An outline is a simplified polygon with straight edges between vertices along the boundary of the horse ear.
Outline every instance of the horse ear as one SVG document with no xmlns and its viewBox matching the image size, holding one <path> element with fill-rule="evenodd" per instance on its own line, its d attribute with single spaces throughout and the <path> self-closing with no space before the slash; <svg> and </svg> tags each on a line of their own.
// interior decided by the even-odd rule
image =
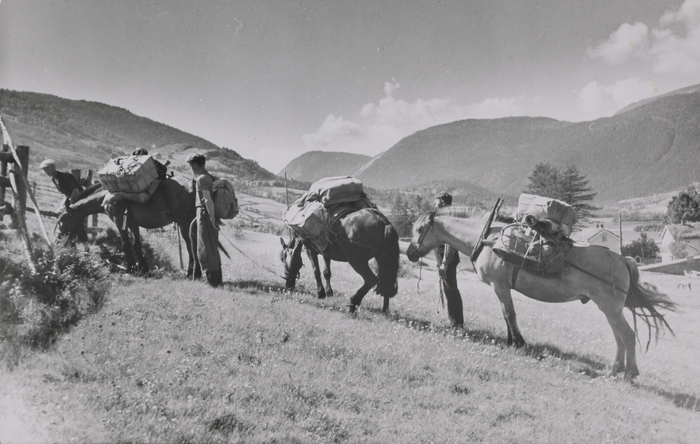
<svg viewBox="0 0 700 444">
<path fill-rule="evenodd" d="M 280 240 L 282 247 L 286 249 L 287 247 L 286 243 L 284 242 L 283 238 L 280 237 Z"/>
</svg>

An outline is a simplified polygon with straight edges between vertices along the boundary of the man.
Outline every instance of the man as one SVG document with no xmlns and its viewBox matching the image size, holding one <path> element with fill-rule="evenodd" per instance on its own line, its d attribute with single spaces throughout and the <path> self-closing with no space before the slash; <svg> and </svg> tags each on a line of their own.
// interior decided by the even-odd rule
<svg viewBox="0 0 700 444">
<path fill-rule="evenodd" d="M 75 202 L 79 193 L 83 191 L 83 188 L 75 177 L 69 173 L 57 171 L 56 168 L 55 161 L 51 159 L 47 159 L 41 162 L 40 167 L 52 180 L 58 191 L 66 197 L 63 203 L 67 212 L 71 203 Z"/>
<path fill-rule="evenodd" d="M 463 326 L 463 307 L 462 298 L 458 288 L 457 279 L 457 266 L 460 261 L 458 251 L 446 243 L 435 249 L 439 276 L 440 293 L 444 295 L 447 302 L 448 315 L 453 326 L 458 327 Z M 452 205 L 452 197 L 449 193 L 444 193 L 435 197 L 435 211 Z"/>
<path fill-rule="evenodd" d="M 209 283 L 213 288 L 222 285 L 222 276 L 220 255 L 217 248 L 218 244 L 218 225 L 215 215 L 214 201 L 212 195 L 213 178 L 205 168 L 206 158 L 201 154 L 193 154 L 187 160 L 195 177 L 195 195 L 197 211 L 195 220 L 196 226 L 196 258 Z"/>
</svg>

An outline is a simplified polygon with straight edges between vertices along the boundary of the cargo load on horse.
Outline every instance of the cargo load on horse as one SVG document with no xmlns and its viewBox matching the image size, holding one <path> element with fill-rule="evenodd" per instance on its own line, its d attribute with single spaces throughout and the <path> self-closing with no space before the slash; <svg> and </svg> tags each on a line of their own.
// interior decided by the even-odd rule
<svg viewBox="0 0 700 444">
<path fill-rule="evenodd" d="M 578 221 L 574 210 L 570 205 L 559 200 L 528 194 L 521 194 L 518 207 L 514 215 L 515 222 L 503 228 L 500 235 L 493 245 L 493 252 L 504 260 L 527 270 L 545 273 L 560 273 L 566 265 L 566 258 L 573 245 L 573 241 L 568 237 L 571 233 L 573 225 Z"/>
<path fill-rule="evenodd" d="M 119 196 L 138 203 L 146 203 L 155 192 L 161 182 L 164 178 L 164 174 L 159 173 L 159 165 L 150 155 L 129 155 L 110 159 L 98 172 L 100 180 L 111 195 L 105 198 L 109 200 Z"/>
<path fill-rule="evenodd" d="M 312 184 L 308 192 L 295 201 L 285 212 L 283 216 L 284 222 L 303 239 L 312 242 L 322 252 L 325 248 L 328 241 L 329 227 L 337 220 L 353 212 L 366 208 L 377 208 L 364 193 L 362 184 L 359 180 L 349 176 L 339 176 L 322 179 Z"/>
</svg>

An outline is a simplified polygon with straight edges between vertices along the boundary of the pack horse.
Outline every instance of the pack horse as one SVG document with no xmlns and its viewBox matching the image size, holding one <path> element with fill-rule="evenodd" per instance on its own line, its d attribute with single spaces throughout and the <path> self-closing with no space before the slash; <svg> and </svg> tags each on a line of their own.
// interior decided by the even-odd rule
<svg viewBox="0 0 700 444">
<path fill-rule="evenodd" d="M 320 180 L 311 186 L 310 191 L 295 202 L 285 213 L 285 222 L 290 228 L 291 237 L 287 243 L 281 238 L 282 250 L 280 256 L 285 268 L 286 288 L 294 290 L 302 263 L 302 249 L 305 248 L 312 263 L 317 284 L 317 293 L 320 298 L 332 295 L 330 261 L 347 262 L 363 279 L 363 284 L 350 299 L 348 307 L 350 312 L 354 313 L 366 294 L 374 287 L 377 294 L 383 297 L 383 312 L 388 310 L 390 298 L 396 295 L 400 253 L 398 234 L 387 218 L 377 210 L 362 191 L 362 183 L 351 177 L 333 177 Z M 325 290 L 321 278 L 318 259 L 319 254 L 323 257 L 325 264 L 324 277 L 326 281 Z M 371 258 L 376 260 L 378 270 L 376 276 L 369 265 Z"/>
<path fill-rule="evenodd" d="M 421 215 L 413 225 L 411 242 L 407 251 L 408 259 L 414 262 L 442 243 L 448 243 L 467 256 L 471 256 L 476 271 L 480 279 L 491 286 L 499 299 L 508 331 L 508 345 L 523 346 L 525 342 L 519 330 L 511 294 L 511 289 L 533 299 L 545 302 L 593 301 L 605 315 L 613 331 L 617 346 L 617 351 L 610 370 L 611 375 L 623 371 L 626 379 L 632 379 L 639 374 L 635 352 L 636 316 L 647 322 L 651 333 L 652 323 L 657 333 L 665 327 L 671 330 L 659 309 L 673 309 L 675 304 L 649 284 L 640 283 L 638 269 L 635 263 L 602 247 L 573 247 L 569 253 L 566 267 L 557 274 L 543 274 L 518 268 L 510 262 L 505 261 L 493 251 L 493 244 L 508 223 L 493 220 L 493 213 L 455 208 Z M 631 328 L 623 314 L 625 306 L 635 314 L 635 331 Z"/>
</svg>

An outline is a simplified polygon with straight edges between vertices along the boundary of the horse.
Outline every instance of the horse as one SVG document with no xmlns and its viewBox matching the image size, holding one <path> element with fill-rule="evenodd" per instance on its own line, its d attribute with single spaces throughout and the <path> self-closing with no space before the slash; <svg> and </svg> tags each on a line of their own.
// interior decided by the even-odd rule
<svg viewBox="0 0 700 444">
<path fill-rule="evenodd" d="M 348 309 L 350 313 L 354 313 L 369 290 L 376 286 L 375 292 L 384 298 L 382 312 L 387 313 L 389 306 L 389 299 L 396 295 L 398 287 L 397 281 L 400 251 L 398 234 L 387 218 L 376 209 L 366 208 L 348 214 L 331 222 L 327 229 L 327 242 L 322 248 L 310 241 L 306 241 L 293 232 L 291 240 L 287 243 L 281 238 L 282 249 L 280 257 L 285 267 L 285 281 L 288 290 L 293 290 L 302 265 L 301 252 L 302 246 L 306 245 L 308 253 L 314 267 L 314 273 L 317 280 L 319 297 L 329 296 L 333 294 L 330 285 L 330 261 L 346 262 L 363 278 L 364 283 L 349 300 Z M 318 269 L 318 254 L 322 255 L 326 264 L 325 276 L 327 281 L 328 291 L 324 292 Z M 369 265 L 369 261 L 374 258 L 378 266 L 378 272 L 376 276 Z"/>
<path fill-rule="evenodd" d="M 295 274 L 287 271 L 295 267 L 288 266 L 287 264 L 296 263 L 301 263 L 301 249 L 305 251 L 311 263 L 317 285 L 317 295 L 319 299 L 333 296 L 333 292 L 331 284 L 331 260 L 328 256 L 323 256 L 311 242 L 303 239 L 290 228 L 290 237 L 289 244 L 285 243 L 284 239 L 280 238 L 282 249 L 280 253 L 280 258 L 285 267 L 285 283 L 288 290 L 293 291 L 299 274 L 299 271 Z M 322 280 L 322 276 L 319 263 L 319 255 L 323 258 L 324 262 L 323 279 L 325 279 L 325 287 Z"/>
<path fill-rule="evenodd" d="M 187 247 L 188 259 L 187 277 L 201 278 L 201 270 L 194 261 L 193 250 L 189 235 L 189 227 L 196 215 L 194 191 L 190 181 L 179 177 L 163 179 L 149 200 L 145 204 L 127 200 L 111 201 L 107 204 L 102 203 L 109 191 L 101 187 L 95 187 L 88 193 L 83 193 L 76 202 L 72 203 L 67 211 L 59 216 L 57 224 L 61 236 L 66 236 L 71 239 L 87 240 L 83 222 L 88 215 L 102 213 L 106 213 L 117 227 L 121 237 L 127 270 L 132 271 L 137 269 L 147 273 L 148 267 L 142 249 L 139 228 L 162 228 L 173 222 L 177 224 Z M 129 238 L 130 230 L 134 240 L 133 248 Z"/>
<path fill-rule="evenodd" d="M 639 375 L 635 354 L 636 318 L 638 314 L 647 324 L 651 334 L 652 320 L 657 334 L 665 327 L 673 332 L 658 308 L 673 310 L 676 305 L 653 286 L 639 281 L 639 271 L 635 262 L 600 246 L 574 247 L 569 251 L 565 270 L 558 274 L 544 275 L 522 269 L 501 259 L 492 249 L 493 243 L 507 223 L 498 219 L 490 226 L 489 212 L 456 207 L 422 214 L 413 225 L 411 242 L 407 250 L 408 259 L 414 262 L 442 243 L 447 243 L 472 259 L 475 270 L 481 280 L 492 286 L 500 302 L 508 333 L 507 345 L 524 346 L 525 342 L 519 330 L 511 294 L 512 289 L 532 299 L 550 303 L 567 302 L 579 300 L 583 303 L 592 300 L 605 315 L 613 331 L 617 346 L 617 351 L 609 372 L 612 377 L 622 371 L 626 380 L 631 380 Z M 625 306 L 634 314 L 634 332 L 622 313 Z M 481 233 L 484 240 L 478 239 Z"/>
</svg>

